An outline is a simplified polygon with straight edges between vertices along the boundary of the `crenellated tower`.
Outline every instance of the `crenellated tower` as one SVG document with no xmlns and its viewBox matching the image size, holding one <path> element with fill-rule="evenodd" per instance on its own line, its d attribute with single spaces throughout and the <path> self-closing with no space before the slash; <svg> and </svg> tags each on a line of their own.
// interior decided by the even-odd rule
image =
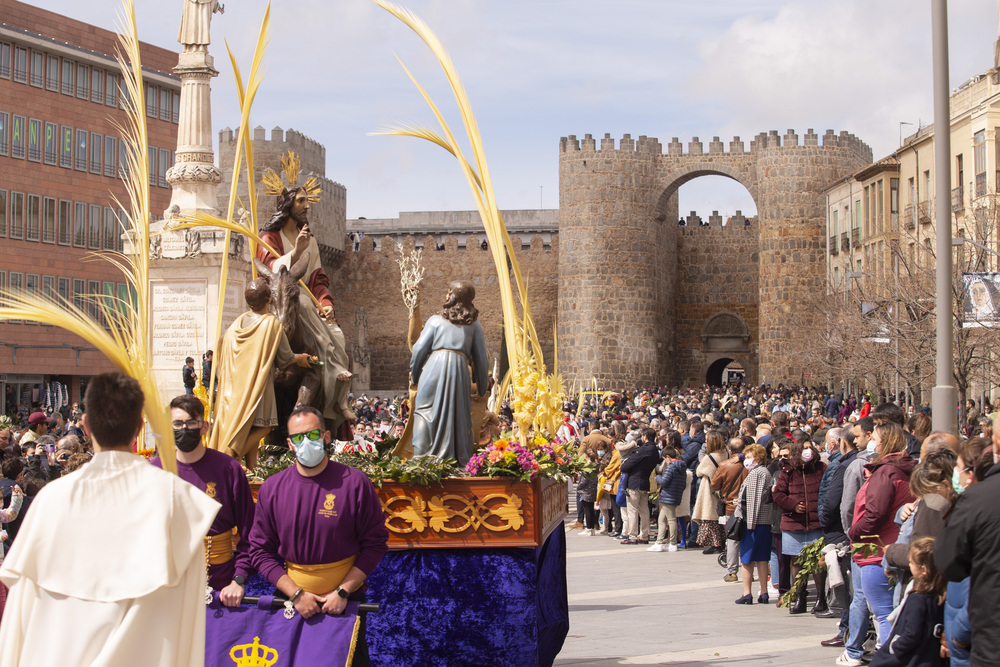
<svg viewBox="0 0 1000 667">
<path fill-rule="evenodd" d="M 567 381 L 589 385 L 593 377 L 603 386 L 649 385 L 700 382 L 726 359 L 741 362 L 753 382 L 795 381 L 801 377 L 801 362 L 790 358 L 791 342 L 798 336 L 793 309 L 824 291 L 825 186 L 871 162 L 871 149 L 851 133 L 827 131 L 822 138 L 810 129 L 800 141 L 795 131 L 760 133 L 747 145 L 737 136 L 727 145 L 716 136 L 706 145 L 696 137 L 685 146 L 675 136 L 664 150 L 656 138 L 624 136 L 618 144 L 607 134 L 599 142 L 588 134 L 581 140 L 571 135 L 560 140 L 560 239 L 558 312 L 560 369 Z M 678 226 L 678 188 L 692 179 L 711 174 L 729 177 L 745 186 L 757 204 L 758 218 L 753 225 L 735 225 L 699 235 L 698 230 Z"/>
</svg>

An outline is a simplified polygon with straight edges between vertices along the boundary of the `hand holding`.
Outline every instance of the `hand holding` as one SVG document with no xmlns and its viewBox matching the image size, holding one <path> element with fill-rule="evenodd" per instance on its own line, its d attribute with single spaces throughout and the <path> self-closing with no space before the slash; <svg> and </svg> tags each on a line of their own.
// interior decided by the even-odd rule
<svg viewBox="0 0 1000 667">
<path fill-rule="evenodd" d="M 329 594 L 328 595 L 322 608 L 322 612 L 331 615 L 342 615 L 346 609 L 347 599 L 342 597 L 334 591 Z"/>
<path fill-rule="evenodd" d="M 304 619 L 308 619 L 320 612 L 326 601 L 326 599 L 315 595 L 304 590 L 294 604 L 295 609 Z"/>
<path fill-rule="evenodd" d="M 234 581 L 220 591 L 220 600 L 225 607 L 238 607 L 240 604 L 244 595 L 244 587 Z"/>
</svg>

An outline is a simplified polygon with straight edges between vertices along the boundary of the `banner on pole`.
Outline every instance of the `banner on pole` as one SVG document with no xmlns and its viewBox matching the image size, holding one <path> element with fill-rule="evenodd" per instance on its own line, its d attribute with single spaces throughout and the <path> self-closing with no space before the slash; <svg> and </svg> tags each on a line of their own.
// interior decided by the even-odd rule
<svg viewBox="0 0 1000 667">
<path fill-rule="evenodd" d="M 1000 325 L 1000 279 L 1000 273 L 976 272 L 962 273 L 963 313 L 963 328 L 987 326 L 991 327 Z"/>
<path fill-rule="evenodd" d="M 263 604 L 256 607 L 245 606 L 230 608 L 221 605 L 216 594 L 214 601 L 207 606 L 205 656 L 205 667 L 313 667 L 317 665 L 350 666 L 359 628 L 358 603 L 350 601 L 343 615 L 333 616 L 322 613 L 306 620 L 296 613 L 291 619 L 285 618 L 284 609 L 270 610 L 270 597 L 262 598 Z"/>
</svg>

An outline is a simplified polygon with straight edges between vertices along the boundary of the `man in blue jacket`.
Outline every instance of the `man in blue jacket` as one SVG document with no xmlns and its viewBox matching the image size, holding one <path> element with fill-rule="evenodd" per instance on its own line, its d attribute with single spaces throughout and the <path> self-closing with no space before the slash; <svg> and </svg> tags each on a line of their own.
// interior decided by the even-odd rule
<svg viewBox="0 0 1000 667">
<path fill-rule="evenodd" d="M 660 488 L 658 500 L 659 509 L 657 542 L 647 550 L 657 552 L 667 551 L 676 552 L 678 548 L 677 508 L 683 498 L 688 472 L 680 453 L 675 447 L 668 446 L 663 449 L 663 463 L 656 477 L 656 481 Z M 669 545 L 665 547 L 663 543 L 669 531 Z"/>
<path fill-rule="evenodd" d="M 621 464 L 621 472 L 628 475 L 626 489 L 628 522 L 631 532 L 620 544 L 647 544 L 649 536 L 650 516 L 648 497 L 650 489 L 650 475 L 661 459 L 655 443 L 655 431 L 647 427 L 640 430 L 642 445 Z"/>
</svg>

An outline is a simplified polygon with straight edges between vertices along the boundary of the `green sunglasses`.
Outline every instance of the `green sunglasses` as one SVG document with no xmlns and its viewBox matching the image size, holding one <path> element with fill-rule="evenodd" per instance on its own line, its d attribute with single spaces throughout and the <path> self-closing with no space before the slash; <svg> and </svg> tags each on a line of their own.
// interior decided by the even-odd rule
<svg viewBox="0 0 1000 667">
<path fill-rule="evenodd" d="M 303 433 L 291 434 L 289 436 L 290 442 L 296 445 L 300 445 L 305 437 L 311 440 L 318 440 L 323 432 L 319 429 L 314 429 Z"/>
</svg>

